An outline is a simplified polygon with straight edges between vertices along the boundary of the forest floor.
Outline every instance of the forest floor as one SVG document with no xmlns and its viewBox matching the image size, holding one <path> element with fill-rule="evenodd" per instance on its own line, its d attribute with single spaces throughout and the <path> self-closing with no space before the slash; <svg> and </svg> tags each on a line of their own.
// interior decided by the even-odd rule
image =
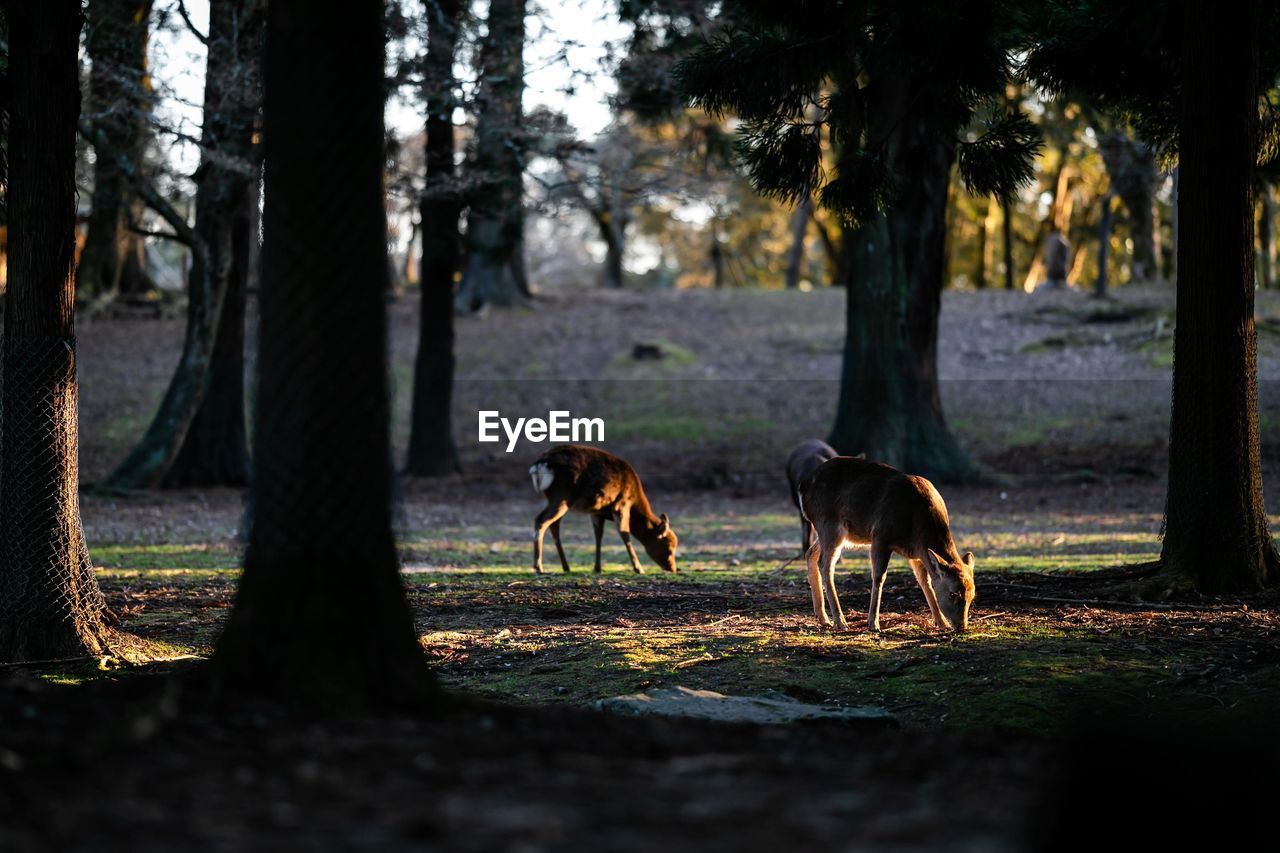
<svg viewBox="0 0 1280 853">
<path fill-rule="evenodd" d="M 592 294 L 459 321 L 458 433 L 466 477 L 401 483 L 403 573 L 423 644 L 446 688 L 498 704 L 429 721 L 294 723 L 262 708 L 215 720 L 171 678 L 211 652 L 237 583 L 242 496 L 228 490 L 82 498 L 82 515 L 102 586 L 123 627 L 185 660 L 138 669 L 91 663 L 0 669 L 0 845 L 142 849 L 277 846 L 474 849 L 784 849 L 810 843 L 902 849 L 1049 849 L 1071 835 L 1060 823 L 1096 803 L 1110 776 L 1098 773 L 1100 732 L 1146 730 L 1124 770 L 1126 805 L 1145 776 L 1163 791 L 1196 767 L 1190 759 L 1167 769 L 1159 743 L 1170 728 L 1252 732 L 1280 692 L 1280 596 L 1134 601 L 1108 569 L 1149 563 L 1157 557 L 1168 410 L 1171 293 L 1134 287 L 1103 304 L 1072 294 L 946 294 L 939 356 L 946 412 L 965 445 L 1000 478 L 995 485 L 944 488 L 959 545 L 979 558 L 972 630 L 959 636 L 934 631 L 908 568 L 895 560 L 878 637 L 861 630 L 867 595 L 865 548 L 846 553 L 838 583 L 854 631 L 842 635 L 816 629 L 798 553 L 799 528 L 779 469 L 790 443 L 822 432 L 832 416 L 843 294 L 736 292 Z M 536 445 L 509 455 L 474 441 L 477 407 L 531 416 L 556 407 L 607 420 L 607 447 L 634 459 L 657 510 L 668 512 L 681 540 L 679 575 L 631 573 L 615 533 L 606 532 L 604 573 L 592 575 L 590 523 L 573 515 L 563 525 L 572 574 L 530 572 L 532 518 L 542 504 L 524 475 Z M 82 465 L 87 481 L 104 476 L 138 434 L 166 379 L 181 321 L 105 316 L 82 324 Z M 822 724 L 775 728 L 616 717 L 591 710 L 599 698 L 673 686 L 888 709 L 902 725 L 893 733 Z M 1267 484 L 1280 474 L 1280 301 L 1260 293 L 1260 399 Z M 393 305 L 393 379 L 408 388 L 415 306 Z M 658 343 L 664 359 L 634 361 L 635 343 Z M 398 393 L 396 439 L 402 447 L 409 413 Z M 1087 793 L 1062 782 L 1088 776 Z"/>
</svg>

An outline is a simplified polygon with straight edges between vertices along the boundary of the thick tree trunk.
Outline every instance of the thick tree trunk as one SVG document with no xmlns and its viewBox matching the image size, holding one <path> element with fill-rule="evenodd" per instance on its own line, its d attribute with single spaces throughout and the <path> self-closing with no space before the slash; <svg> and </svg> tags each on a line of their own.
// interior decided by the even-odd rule
<svg viewBox="0 0 1280 853">
<path fill-rule="evenodd" d="M 811 199 L 807 195 L 802 198 L 793 215 L 792 226 L 792 241 L 788 256 L 788 263 L 785 283 L 786 289 L 794 289 L 798 288 L 805 259 L 806 238 L 812 205 Z"/>
<path fill-rule="evenodd" d="M 1182 233 L 1178 248 L 1178 278 L 1168 489 L 1161 561 L 1167 573 L 1190 580 L 1202 593 L 1245 593 L 1276 582 L 1280 564 L 1264 510 L 1257 414 L 1253 263 L 1254 174 L 1257 151 L 1257 78 L 1260 24 L 1257 3 L 1225 4 L 1188 0 L 1184 30 L 1198 35 L 1183 42 L 1183 100 L 1180 124 L 1180 210 Z"/>
<path fill-rule="evenodd" d="M 1098 269 L 1094 287 L 1094 296 L 1098 298 L 1105 298 L 1108 293 L 1108 270 L 1110 242 L 1113 224 L 1112 195 L 1108 193 L 1101 200 L 1101 209 L 1098 226 L 1098 238 L 1099 242 L 1097 257 Z"/>
<path fill-rule="evenodd" d="M 529 294 L 523 266 L 523 225 L 522 198 L 524 131 L 522 126 L 523 56 L 525 0 L 491 0 L 488 16 L 489 33 L 482 49 L 480 89 L 477 98 L 476 150 L 466 236 L 467 262 L 464 278 L 456 300 L 457 309 L 470 312 L 488 304 L 503 306 L 522 302 Z"/>
<path fill-rule="evenodd" d="M 1002 241 L 1004 268 L 1004 288 L 1012 292 L 1015 288 L 1015 274 L 1013 252 L 1012 213 L 1012 204 L 1007 200 L 1003 200 L 1001 204 L 1002 216 Z"/>
<path fill-rule="evenodd" d="M 142 439 L 102 486 L 109 491 L 131 491 L 155 487 L 163 482 L 181 449 L 209 388 L 212 368 L 220 350 L 222 365 L 234 373 L 234 351 L 243 345 L 243 309 L 224 324 L 220 318 L 232 280 L 237 273 L 236 236 L 248 227 L 243 217 L 256 183 L 257 148 L 254 125 L 260 102 L 258 79 L 262 47 L 260 26 L 254 22 L 262 20 L 264 0 L 215 0 L 211 4 L 201 165 L 198 171 L 192 269 L 189 274 L 186 336 L 179 362 L 157 412 Z M 235 430 L 225 405 L 231 402 L 224 396 L 209 416 L 218 433 Z M 211 438 L 206 431 L 190 452 L 197 456 L 208 449 L 223 449 L 231 438 L 224 434 Z M 190 459 L 180 477 L 187 478 L 194 467 L 204 471 L 223 467 L 209 459 Z M 226 376 L 220 390 L 232 395 L 235 376 Z"/>
<path fill-rule="evenodd" d="M 845 346 L 837 416 L 828 441 L 843 454 L 866 453 L 868 457 L 944 483 L 977 479 L 981 473 L 954 438 L 943 416 L 937 375 L 937 331 L 945 256 L 945 210 L 954 146 L 936 141 L 939 135 L 909 110 L 911 87 L 902 81 L 891 87 L 876 112 L 887 123 L 898 122 L 888 139 L 895 173 L 911 178 L 902 182 L 893 208 L 846 235 L 849 259 Z"/>
<path fill-rule="evenodd" d="M 1158 173 L 1154 148 L 1141 140 L 1134 139 L 1122 133 L 1113 133 L 1100 138 L 1100 148 L 1114 194 L 1119 197 L 1127 211 L 1130 236 L 1133 242 L 1130 277 L 1134 281 L 1150 281 L 1158 278 L 1160 274 L 1157 239 L 1156 235 L 1155 194 Z"/>
<path fill-rule="evenodd" d="M 247 191 L 230 224 L 232 231 L 231 262 L 213 350 L 210 358 L 208 388 L 175 458 L 162 483 L 168 487 L 246 486 L 248 482 L 249 461 L 245 416 L 244 349 L 249 270 L 256 219 L 256 194 Z"/>
<path fill-rule="evenodd" d="M 265 83 L 266 199 L 254 467 L 254 517 L 240 589 L 213 661 L 216 685 L 229 694 L 269 696 L 306 710 L 330 714 L 422 705 L 434 695 L 434 682 L 417 639 L 401 580 L 392 532 L 386 303 L 387 255 L 383 183 L 384 36 L 380 3 L 317 10 L 314 1 L 270 0 Z M 343 122 L 331 124 L 334 103 L 343 105 Z"/>
<path fill-rule="evenodd" d="M 462 8 L 461 0 L 438 0 L 428 21 L 429 31 L 424 87 L 427 107 L 424 196 L 420 205 L 422 248 L 420 281 L 421 295 L 419 345 L 415 367 L 410 436 L 406 472 L 415 476 L 440 476 L 459 472 L 460 466 L 451 424 L 453 382 L 455 369 L 453 308 L 454 282 L 461 259 L 459 225 L 461 210 L 455 176 L 455 149 L 453 115 L 456 105 L 453 66 Z"/>
<path fill-rule="evenodd" d="M 152 0 L 93 0 L 89 3 L 86 48 L 92 64 L 89 92 L 90 109 L 95 127 L 101 130 L 94 168 L 93 193 L 85 244 L 80 257 L 77 278 L 77 293 L 84 299 L 115 293 L 136 296 L 156 289 L 146 269 L 144 239 L 130 229 L 131 222 L 140 221 L 144 208 L 133 189 L 132 179 L 118 161 L 122 157 L 133 169 L 141 169 L 147 136 L 145 114 L 150 110 L 151 93 L 147 75 L 147 46 Z"/>
<path fill-rule="evenodd" d="M 78 55 L 81 20 L 79 0 L 46 0 L 8 6 L 9 70 L 8 208 L 10 212 L 9 276 L 0 363 L 0 646 L 0 661 L 32 660 L 106 653 L 111 635 L 103 620 L 105 608 L 82 532 L 78 500 L 76 344 L 74 328 L 75 150 L 80 103 Z"/>
</svg>

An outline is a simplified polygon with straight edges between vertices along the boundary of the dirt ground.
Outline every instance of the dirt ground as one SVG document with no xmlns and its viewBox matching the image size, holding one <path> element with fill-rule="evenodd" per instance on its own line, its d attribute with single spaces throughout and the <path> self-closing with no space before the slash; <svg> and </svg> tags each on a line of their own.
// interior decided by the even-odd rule
<svg viewBox="0 0 1280 853">
<path fill-rule="evenodd" d="M 1106 304 L 1071 294 L 946 293 L 940 347 L 946 413 L 964 445 L 1001 478 L 999 485 L 944 488 L 959 545 L 979 557 L 972 631 L 960 637 L 934 632 L 908 569 L 895 563 L 885 595 L 884 633 L 831 634 L 815 627 L 797 554 L 799 529 L 780 474 L 790 444 L 825 431 L 834 409 L 843 294 L 750 292 L 593 293 L 460 321 L 457 419 L 465 476 L 400 484 L 399 506 L 404 575 L 424 648 L 450 695 L 469 697 L 434 719 L 312 722 L 254 707 L 213 715 L 200 674 L 235 592 L 242 495 L 228 491 L 82 497 L 82 515 L 102 586 L 123 627 L 179 660 L 138 668 L 91 662 L 0 668 L 0 849 L 199 849 L 785 849 L 816 844 L 842 849 L 1061 850 L 1112 779 L 1097 769 L 1100 732 L 1137 730 L 1124 777 L 1145 790 L 1163 790 L 1193 766 L 1164 769 L 1159 744 L 1194 730 L 1252 732 L 1273 706 L 1280 684 L 1280 602 L 1276 594 L 1229 600 L 1186 596 L 1136 603 L 1114 568 L 1144 566 L 1157 556 L 1168 409 L 1171 293 L 1130 287 Z M 564 524 L 572 573 L 529 571 L 531 520 L 541 505 L 524 472 L 537 447 L 525 444 L 513 455 L 474 441 L 477 408 L 532 415 L 556 407 L 607 420 L 606 447 L 630 456 L 681 538 L 680 575 L 630 573 L 615 533 L 607 533 L 604 574 L 592 575 L 590 523 L 572 515 Z M 86 481 L 104 477 L 140 432 L 172 366 L 181 320 L 103 316 L 81 323 L 82 466 Z M 677 685 L 740 695 L 780 694 L 823 705 L 885 707 L 900 721 L 896 732 L 824 724 L 765 728 L 610 716 L 592 710 L 602 697 Z M 1280 299 L 1259 294 L 1262 427 L 1268 486 L 1279 472 Z M 406 440 L 415 306 L 408 299 L 392 305 L 397 454 Z M 866 619 L 866 549 L 846 555 L 838 583 L 851 623 Z M 660 345 L 662 360 L 633 360 L 635 343 Z"/>
</svg>

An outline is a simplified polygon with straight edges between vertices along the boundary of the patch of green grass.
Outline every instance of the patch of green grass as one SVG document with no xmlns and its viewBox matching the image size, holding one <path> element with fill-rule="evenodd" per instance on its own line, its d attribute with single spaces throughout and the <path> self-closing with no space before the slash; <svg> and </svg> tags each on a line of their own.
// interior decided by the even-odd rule
<svg viewBox="0 0 1280 853">
<path fill-rule="evenodd" d="M 171 544 L 137 545 L 104 544 L 90 546 L 90 553 L 96 566 L 112 569 L 120 568 L 143 569 L 239 569 L 241 557 L 239 549 L 224 545 L 200 544 Z"/>
</svg>

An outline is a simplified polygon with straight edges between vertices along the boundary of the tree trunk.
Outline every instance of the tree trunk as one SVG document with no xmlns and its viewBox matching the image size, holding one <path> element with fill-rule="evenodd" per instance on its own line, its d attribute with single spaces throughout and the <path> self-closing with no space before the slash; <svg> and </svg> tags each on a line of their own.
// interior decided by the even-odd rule
<svg viewBox="0 0 1280 853">
<path fill-rule="evenodd" d="M 381 4 L 359 4 L 320 12 L 307 0 L 270 0 L 265 81 L 266 200 L 254 468 L 254 518 L 241 582 L 232 612 L 213 658 L 215 682 L 226 694 L 268 696 L 307 711 L 335 714 L 421 706 L 434 696 L 434 681 L 417 640 L 399 572 L 391 521 L 390 407 L 387 374 L 387 252 L 383 184 L 384 39 Z M 343 105 L 343 122 L 331 123 L 335 103 Z"/>
<path fill-rule="evenodd" d="M 477 98 L 476 152 L 472 167 L 473 176 L 466 236 L 467 266 L 455 305 L 461 311 L 473 311 L 487 304 L 506 306 L 527 299 L 528 287 L 524 278 L 522 190 L 524 163 L 524 133 L 522 125 L 523 59 L 525 0 L 491 0 L 488 15 L 489 33 L 482 48 L 480 88 Z"/>
<path fill-rule="evenodd" d="M 983 289 L 987 287 L 987 259 L 989 245 L 988 236 L 989 226 L 992 218 L 991 212 L 997 203 L 994 198 L 989 201 L 987 214 L 978 225 L 978 237 L 977 256 L 974 277 L 975 289 Z"/>
<path fill-rule="evenodd" d="M 151 91 L 147 69 L 148 34 L 152 0 L 92 0 L 88 7 L 87 51 L 92 64 L 89 90 L 90 110 L 101 134 L 94 167 L 93 192 L 85 243 L 80 257 L 77 278 L 77 294 L 86 299 L 117 293 L 136 296 L 157 289 L 146 269 L 144 239 L 129 226 L 140 221 L 145 208 L 133 190 L 132 179 L 118 161 L 122 157 L 133 169 L 141 169 L 147 137 L 146 113 L 151 110 Z"/>
<path fill-rule="evenodd" d="M 9 136 L 8 140 L 9 276 L 0 365 L 0 524 L 0 661 L 31 660 L 106 653 L 110 636 L 104 621 L 105 604 L 94 573 L 82 531 L 78 501 L 76 341 L 74 328 L 75 152 L 80 103 L 78 55 L 81 20 L 79 0 L 48 0 L 9 5 Z"/>
<path fill-rule="evenodd" d="M 247 191 L 232 220 L 232 262 L 210 363 L 208 388 L 186 434 L 179 452 L 163 481 L 166 487 L 244 487 L 248 484 L 249 460 L 245 416 L 244 349 L 251 243 L 255 238 L 257 194 Z"/>
<path fill-rule="evenodd" d="M 801 277 L 805 259 L 806 238 L 812 205 L 810 198 L 807 194 L 800 201 L 793 215 L 792 228 L 792 241 L 788 256 L 788 263 L 785 283 L 786 289 L 794 289 L 798 288 Z"/>
<path fill-rule="evenodd" d="M 1097 259 L 1098 269 L 1094 289 L 1094 296 L 1098 298 L 1105 298 L 1108 293 L 1108 260 L 1113 221 L 1112 202 L 1113 196 L 1109 192 L 1101 198 L 1101 209 L 1098 226 L 1098 238 L 1099 242 Z"/>
<path fill-rule="evenodd" d="M 597 224 L 606 248 L 606 255 L 602 272 L 602 286 L 607 289 L 621 289 L 624 285 L 624 272 L 623 263 L 625 252 L 625 225 L 614 225 L 614 219 L 607 214 L 597 217 Z"/>
<path fill-rule="evenodd" d="M 1257 140 L 1257 78 L 1260 22 L 1256 3 L 1217 4 L 1202 0 L 1189 0 L 1185 7 L 1184 32 L 1196 32 L 1197 38 L 1184 40 L 1180 132 L 1180 212 L 1183 234 L 1179 242 L 1176 321 L 1168 488 L 1161 560 L 1167 573 L 1189 580 L 1203 593 L 1251 592 L 1276 581 L 1280 563 L 1269 529 L 1263 501 L 1256 394 L 1256 332 L 1254 322 L 1253 196 Z"/>
<path fill-rule="evenodd" d="M 1261 183 L 1258 189 L 1261 195 L 1261 201 L 1258 222 L 1259 264 L 1261 271 L 1263 289 L 1271 290 L 1276 286 L 1275 273 L 1274 231 L 1275 223 L 1274 212 L 1273 189 L 1268 183 Z"/>
<path fill-rule="evenodd" d="M 1013 253 L 1012 215 L 1012 204 L 1007 200 L 1003 200 L 1001 204 L 1002 216 L 1002 242 L 1004 262 L 1004 289 L 1011 291 L 1015 290 L 1015 275 Z"/>
<path fill-rule="evenodd" d="M 883 102 L 873 106 L 875 118 L 896 128 L 872 138 L 888 138 L 891 161 L 897 175 L 911 177 L 900 182 L 900 192 L 891 209 L 847 234 L 849 257 L 846 335 L 838 410 L 829 441 L 842 454 L 866 453 L 868 457 L 945 483 L 975 480 L 981 474 L 951 433 L 942 414 L 937 371 L 937 329 L 945 259 L 945 212 L 954 144 L 941 142 L 926 121 L 910 111 L 912 86 L 905 80 L 888 82 Z"/>
<path fill-rule="evenodd" d="M 163 482 L 183 445 L 208 391 L 215 359 L 230 373 L 241 372 L 241 379 L 228 374 L 219 385 L 222 395 L 208 415 L 207 429 L 218 432 L 217 436 L 204 432 L 190 452 L 196 456 L 185 465 L 178 480 L 215 471 L 235 479 L 222 462 L 200 457 L 208 450 L 223 452 L 234 439 L 233 384 L 243 383 L 242 368 L 235 367 L 235 352 L 243 346 L 243 308 L 234 309 L 226 323 L 221 322 L 222 309 L 237 272 L 236 235 L 249 227 L 243 218 L 254 191 L 258 153 L 254 125 L 260 102 L 258 79 L 262 48 L 260 25 L 265 0 L 215 0 L 211 3 L 201 165 L 198 171 L 192 267 L 189 274 L 186 336 L 179 362 L 157 412 L 142 439 L 102 486 L 107 490 L 125 492 L 155 487 Z"/>
<path fill-rule="evenodd" d="M 456 105 L 453 66 L 462 8 L 461 0 L 439 0 L 431 10 L 424 86 L 427 108 L 424 194 L 420 206 L 422 251 L 420 280 L 421 296 L 419 345 L 415 367 L 410 436 L 406 472 L 415 476 L 438 476 L 459 472 L 460 466 L 451 424 L 452 394 L 455 368 L 453 308 L 454 282 L 461 258 L 461 239 L 458 231 L 461 209 L 455 177 L 455 149 L 453 115 Z"/>
</svg>

